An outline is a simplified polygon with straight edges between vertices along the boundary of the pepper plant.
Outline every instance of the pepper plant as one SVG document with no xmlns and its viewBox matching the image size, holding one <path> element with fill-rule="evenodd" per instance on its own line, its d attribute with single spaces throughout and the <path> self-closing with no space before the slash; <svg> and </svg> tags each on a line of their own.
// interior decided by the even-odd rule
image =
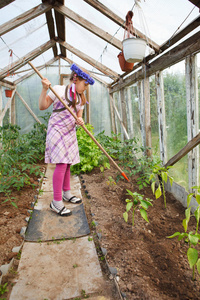
<svg viewBox="0 0 200 300">
<path fill-rule="evenodd" d="M 198 230 L 200 217 L 200 187 L 193 187 L 193 189 L 197 189 L 195 193 L 190 193 L 187 197 L 187 209 L 185 210 L 185 214 L 186 218 L 183 220 L 182 224 L 184 228 L 185 232 L 181 233 L 177 232 L 170 236 L 167 237 L 169 238 L 173 238 L 178 236 L 178 241 L 181 241 L 183 238 L 188 245 L 187 256 L 190 267 L 192 270 L 192 280 L 195 280 L 195 269 L 197 268 L 198 273 L 200 274 L 200 264 L 199 251 L 195 248 L 200 244 L 199 239 L 200 241 L 200 234 L 198 234 Z M 198 206 L 197 206 L 195 211 L 194 212 L 194 216 L 196 220 L 196 229 L 194 234 L 193 231 L 187 232 L 188 230 L 188 226 L 191 216 L 191 208 L 194 206 L 190 206 L 191 200 L 193 196 L 195 196 Z"/>
<path fill-rule="evenodd" d="M 164 183 L 167 183 L 168 179 L 169 179 L 171 186 L 172 186 L 174 179 L 170 176 L 169 175 L 168 169 L 172 167 L 162 167 L 159 165 L 155 165 L 153 169 L 152 173 L 149 178 L 149 181 L 151 181 L 151 187 L 153 194 L 155 194 L 156 199 L 158 199 L 163 193 L 164 200 L 164 204 L 166 209 L 166 197 Z M 157 188 L 156 189 L 156 184 L 159 179 L 159 183 Z"/>
<path fill-rule="evenodd" d="M 150 198 L 146 198 L 144 201 L 144 196 L 136 192 L 134 192 L 134 193 L 127 189 L 127 195 L 129 195 L 133 198 L 124 200 L 127 202 L 126 206 L 126 210 L 123 214 L 123 217 L 126 223 L 128 220 L 128 213 L 132 208 L 132 227 L 134 227 L 135 213 L 135 211 L 139 209 L 141 215 L 146 222 L 149 222 L 147 215 L 147 208 L 148 210 L 149 206 L 152 206 L 151 200 Z"/>
</svg>

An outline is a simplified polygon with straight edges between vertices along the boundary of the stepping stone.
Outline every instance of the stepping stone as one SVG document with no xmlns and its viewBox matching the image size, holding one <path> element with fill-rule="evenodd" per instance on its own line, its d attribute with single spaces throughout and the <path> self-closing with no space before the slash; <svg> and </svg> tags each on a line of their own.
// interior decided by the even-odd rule
<svg viewBox="0 0 200 300">
<path fill-rule="evenodd" d="M 76 297 L 80 297 L 83 290 L 88 294 L 99 293 L 104 290 L 104 282 L 96 251 L 95 246 L 93 241 L 88 241 L 88 237 L 78 238 L 78 239 L 62 241 L 58 245 L 57 242 L 41 243 L 31 243 L 25 242 L 22 253 L 18 269 L 18 280 L 12 290 L 10 300 L 28 300 L 32 299 L 36 300 L 47 299 L 57 300 L 70 299 Z M 106 299 L 106 298 L 98 297 L 90 298 L 100 300 Z"/>
</svg>

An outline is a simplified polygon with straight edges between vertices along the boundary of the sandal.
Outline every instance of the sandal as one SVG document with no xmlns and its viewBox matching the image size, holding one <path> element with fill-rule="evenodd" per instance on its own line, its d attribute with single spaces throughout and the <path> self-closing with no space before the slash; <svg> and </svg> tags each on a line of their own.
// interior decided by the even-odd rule
<svg viewBox="0 0 200 300">
<path fill-rule="evenodd" d="M 73 213 L 71 211 L 64 206 L 63 207 L 61 210 L 57 209 L 54 205 L 52 201 L 50 204 L 50 209 L 58 214 L 58 215 L 63 216 L 69 216 Z"/>
<path fill-rule="evenodd" d="M 67 199 L 63 194 L 63 200 L 67 202 L 70 202 L 74 204 L 78 204 L 82 202 L 83 201 L 79 198 L 75 196 L 73 196 L 69 199 Z"/>
</svg>

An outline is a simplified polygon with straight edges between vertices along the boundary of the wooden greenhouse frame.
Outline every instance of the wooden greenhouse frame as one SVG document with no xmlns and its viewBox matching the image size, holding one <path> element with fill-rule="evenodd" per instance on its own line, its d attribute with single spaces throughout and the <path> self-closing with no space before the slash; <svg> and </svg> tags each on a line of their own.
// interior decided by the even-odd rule
<svg viewBox="0 0 200 300">
<path fill-rule="evenodd" d="M 73 11 L 64 5 L 64 0 L 42 0 L 41 4 L 20 15 L 8 22 L 0 26 L 0 36 L 45 13 L 50 38 L 48 42 L 28 53 L 13 64 L 10 72 L 15 72 L 32 60 L 51 48 L 53 52 L 53 58 L 44 65 L 37 67 L 40 70 L 51 65 L 53 63 L 62 59 L 71 64 L 72 62 L 67 56 L 67 50 L 74 54 L 113 80 L 110 85 L 98 78 L 109 90 L 111 115 L 112 131 L 116 131 L 116 119 L 119 120 L 125 138 L 128 139 L 134 135 L 132 128 L 133 121 L 131 114 L 130 97 L 128 93 L 128 101 L 125 101 L 126 88 L 133 84 L 137 84 L 139 93 L 141 128 L 143 145 L 151 148 L 150 84 L 149 83 L 149 77 L 153 75 L 155 76 L 157 95 L 157 104 L 159 131 L 160 155 L 163 165 L 168 166 L 173 165 L 189 152 L 188 161 L 189 187 L 199 185 L 199 154 L 198 145 L 200 141 L 198 109 L 198 94 L 197 55 L 200 51 L 200 31 L 196 31 L 194 34 L 182 41 L 172 48 L 173 46 L 188 34 L 199 27 L 200 21 L 200 16 L 199 16 L 162 45 L 157 45 L 155 42 L 148 38 L 149 45 L 156 53 L 145 57 L 143 61 L 135 65 L 131 73 L 125 72 L 121 75 L 77 49 L 65 41 L 65 19 L 71 19 L 71 20 L 118 49 L 122 51 L 122 42 Z M 185 59 L 185 64 L 187 111 L 188 142 L 183 149 L 168 161 L 166 161 L 166 140 L 165 109 L 163 75 L 163 70 Z M 6 80 L 8 67 L 0 70 L 0 126 L 8 108 L 11 108 L 10 120 L 14 125 L 15 121 L 15 94 L 17 94 L 23 103 L 37 122 L 40 122 L 17 90 L 17 84 L 32 75 L 34 71 L 30 70 L 30 72 L 12 83 Z M 124 27 L 124 20 L 122 19 L 97 0 L 84 0 L 86 3 L 117 24 Z M 11 98 L 8 99 L 6 106 L 2 109 L 2 86 L 14 90 Z M 113 100 L 113 94 L 119 92 L 119 100 L 121 105 L 121 111 L 118 111 Z M 2 0 L 0 4 L 0 8 L 4 7 L 15 0 Z M 199 0 L 183 0 L 189 1 L 200 8 L 200 4 Z M 142 38 L 146 38 L 145 34 L 137 30 L 137 35 Z M 151 150 L 148 150 L 146 154 L 151 157 Z M 53 10 L 55 15 L 55 23 L 53 17 Z M 58 55 L 58 46 L 60 49 L 60 55 Z M 58 35 L 55 34 L 56 30 Z"/>
</svg>

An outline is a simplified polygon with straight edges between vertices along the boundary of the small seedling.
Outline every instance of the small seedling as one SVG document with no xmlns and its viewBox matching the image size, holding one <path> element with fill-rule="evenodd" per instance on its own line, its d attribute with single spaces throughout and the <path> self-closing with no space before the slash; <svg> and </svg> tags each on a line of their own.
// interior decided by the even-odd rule
<svg viewBox="0 0 200 300">
<path fill-rule="evenodd" d="M 88 241 L 93 241 L 93 238 L 92 237 L 88 237 Z"/>
<path fill-rule="evenodd" d="M 79 265 L 75 264 L 74 263 L 73 268 L 77 268 L 78 266 Z"/>
<path fill-rule="evenodd" d="M 185 214 L 186 218 L 183 220 L 182 224 L 184 228 L 185 232 L 181 233 L 177 232 L 170 236 L 167 237 L 169 238 L 173 238 L 178 236 L 178 241 L 181 241 L 183 238 L 189 247 L 187 251 L 187 256 L 190 267 L 192 270 L 192 280 L 195 280 L 195 269 L 197 268 L 198 273 L 200 274 L 200 262 L 199 253 L 197 249 L 195 247 L 199 246 L 200 234 L 198 234 L 198 230 L 200 218 L 200 187 L 194 187 L 192 188 L 198 190 L 194 193 L 190 193 L 187 197 L 187 209 L 185 210 Z M 191 230 L 188 234 L 187 232 L 188 228 L 188 224 L 190 220 L 191 214 L 191 208 L 190 203 L 193 195 L 194 197 L 195 195 L 198 205 L 194 213 L 194 215 L 196 219 L 196 230 L 194 234 Z"/>
<path fill-rule="evenodd" d="M 90 297 L 89 296 L 88 294 L 87 296 L 85 290 L 82 290 L 81 292 L 81 296 L 85 299 Z"/>
<path fill-rule="evenodd" d="M 136 192 L 134 192 L 134 193 L 129 190 L 127 190 L 129 196 L 130 195 L 132 198 L 132 200 L 128 199 L 126 199 L 127 204 L 126 207 L 126 212 L 123 213 L 123 216 L 126 223 L 128 220 L 128 213 L 131 209 L 131 208 L 133 209 L 132 214 L 132 226 L 134 226 L 134 221 L 135 213 L 136 209 L 140 208 L 139 209 L 141 216 L 147 221 L 145 222 L 149 222 L 148 217 L 147 219 L 147 214 L 146 210 L 147 210 L 149 206 L 152 206 L 151 199 L 147 198 L 144 201 L 144 196 Z"/>
<path fill-rule="evenodd" d="M 166 199 L 164 183 L 167 183 L 168 179 L 168 177 L 171 185 L 172 186 L 174 180 L 173 179 L 169 174 L 168 171 L 170 167 L 164 168 L 166 167 L 162 167 L 159 165 L 155 165 L 152 173 L 149 178 L 149 181 L 152 181 L 151 186 L 153 194 L 155 194 L 156 199 L 158 199 L 163 193 L 164 200 L 164 204 L 166 209 Z M 156 188 L 156 183 L 159 178 L 159 183 L 157 189 Z"/>
</svg>

